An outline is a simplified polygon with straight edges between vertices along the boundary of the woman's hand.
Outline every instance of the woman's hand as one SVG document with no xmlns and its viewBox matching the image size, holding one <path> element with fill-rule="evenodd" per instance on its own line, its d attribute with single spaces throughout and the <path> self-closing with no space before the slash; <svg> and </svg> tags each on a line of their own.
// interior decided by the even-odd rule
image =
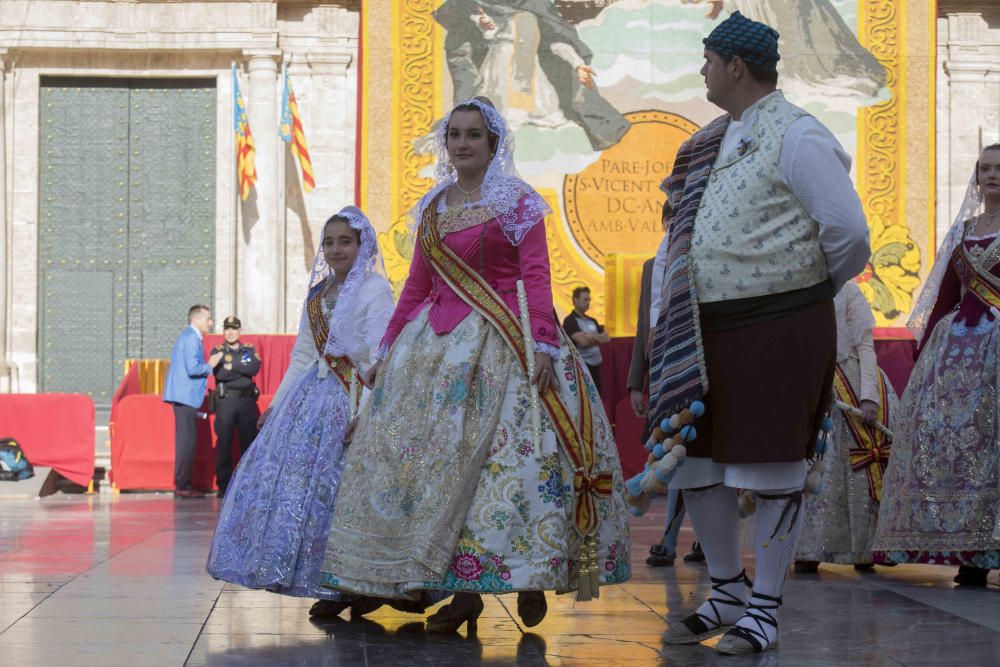
<svg viewBox="0 0 1000 667">
<path fill-rule="evenodd" d="M 262 429 L 265 423 L 269 417 L 272 411 L 272 407 L 268 407 L 259 417 L 257 421 L 257 427 L 258 431 Z"/>
<path fill-rule="evenodd" d="M 861 418 L 862 423 L 869 426 L 874 426 L 877 422 L 879 406 L 876 402 L 869 400 L 861 400 L 860 407 L 862 413 Z"/>
<path fill-rule="evenodd" d="M 556 379 L 551 357 L 547 353 L 535 351 L 535 372 L 531 380 L 532 385 L 536 385 L 540 394 L 546 392 L 550 388 L 555 386 L 557 381 Z"/>
<path fill-rule="evenodd" d="M 358 423 L 358 417 L 354 417 L 348 424 L 343 437 L 343 444 L 345 447 L 351 444 L 352 439 L 356 428 Z"/>
<path fill-rule="evenodd" d="M 379 360 L 372 365 L 361 377 L 361 381 L 367 388 L 372 389 L 375 383 L 379 371 L 383 362 Z"/>
</svg>

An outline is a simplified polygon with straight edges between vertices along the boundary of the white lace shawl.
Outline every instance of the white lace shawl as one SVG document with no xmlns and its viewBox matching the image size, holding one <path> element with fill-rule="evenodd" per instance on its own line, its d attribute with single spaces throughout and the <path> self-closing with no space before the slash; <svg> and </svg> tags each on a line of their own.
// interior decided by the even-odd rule
<svg viewBox="0 0 1000 667">
<path fill-rule="evenodd" d="M 331 312 L 323 302 L 323 315 L 328 320 L 329 334 L 324 350 L 324 355 L 347 356 L 364 371 L 373 361 L 373 356 L 386 329 L 394 307 L 394 301 L 378 246 L 375 231 L 366 215 L 355 206 L 345 206 L 334 216 L 345 219 L 351 227 L 359 232 L 360 242 L 357 256 L 340 288 L 335 305 Z M 307 296 L 303 305 L 298 334 L 291 356 L 291 363 L 272 402 L 277 407 L 300 377 L 314 363 L 319 363 L 318 376 L 325 377 L 330 372 L 326 363 L 320 363 L 320 356 L 316 350 L 307 312 L 308 296 L 319 283 L 332 281 L 335 276 L 324 258 L 321 238 L 312 269 Z"/>
<path fill-rule="evenodd" d="M 519 244 L 530 229 L 551 213 L 551 209 L 542 197 L 527 183 L 518 177 L 514 163 L 514 144 L 513 135 L 505 119 L 495 108 L 477 99 L 473 99 L 456 106 L 472 105 L 479 109 L 483 116 L 488 130 L 499 137 L 495 154 L 491 160 L 481 188 L 482 201 L 475 204 L 490 207 L 498 219 L 506 238 L 515 246 Z M 457 172 L 448 155 L 446 141 L 451 112 L 439 126 L 437 140 L 437 161 L 435 171 L 435 184 L 410 211 L 409 228 L 414 237 L 426 207 L 441 193 L 457 182 Z M 522 214 L 517 213 L 519 201 L 522 205 Z"/>
<path fill-rule="evenodd" d="M 386 278 L 373 273 L 367 276 L 356 292 L 356 302 L 359 306 L 352 315 L 349 328 L 352 334 L 343 338 L 346 355 L 364 372 L 374 361 L 373 357 L 385 332 L 395 306 L 391 287 Z M 314 340 L 306 309 L 308 304 L 304 304 L 299 330 L 291 354 L 290 364 L 272 401 L 273 406 L 278 407 L 299 380 L 314 364 L 318 364 L 317 375 L 322 378 L 329 374 L 329 368 L 325 362 L 321 362 Z M 332 313 L 323 301 L 323 315 L 328 318 Z"/>
<path fill-rule="evenodd" d="M 921 291 L 920 295 L 908 321 L 907 325 L 919 345 L 928 333 L 927 329 L 940 287 L 949 268 L 950 258 L 955 249 L 962 241 L 966 221 L 978 215 L 981 200 L 973 173 L 962 204 L 945 238 L 939 247 L 933 267 Z"/>
</svg>

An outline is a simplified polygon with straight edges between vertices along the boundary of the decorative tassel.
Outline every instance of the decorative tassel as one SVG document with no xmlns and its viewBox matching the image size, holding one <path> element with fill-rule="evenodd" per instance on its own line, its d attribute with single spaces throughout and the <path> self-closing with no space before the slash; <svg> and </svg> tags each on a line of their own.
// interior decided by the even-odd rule
<svg viewBox="0 0 1000 667">
<path fill-rule="evenodd" d="M 577 587 L 577 601 L 583 602 L 599 598 L 600 594 L 598 575 L 596 539 L 591 535 L 582 540 L 580 549 L 578 554 L 579 564 Z"/>
<path fill-rule="evenodd" d="M 823 477 L 826 468 L 825 463 L 821 460 L 817 460 L 812 465 L 807 475 L 805 486 L 806 493 L 810 495 L 821 495 L 823 486 Z"/>
<path fill-rule="evenodd" d="M 677 466 L 682 464 L 688 452 L 685 444 L 693 441 L 698 435 L 692 421 L 705 414 L 705 406 L 701 401 L 694 401 L 690 407 L 662 420 L 660 424 L 653 429 L 650 439 L 645 443 L 645 449 L 649 453 L 644 471 L 626 482 L 627 492 L 627 503 L 633 516 L 640 516 L 648 509 L 651 498 L 667 492 L 669 480 Z"/>
<path fill-rule="evenodd" d="M 739 509 L 740 518 L 746 518 L 755 514 L 756 510 L 756 495 L 751 490 L 744 490 L 739 497 L 738 503 Z"/>
</svg>

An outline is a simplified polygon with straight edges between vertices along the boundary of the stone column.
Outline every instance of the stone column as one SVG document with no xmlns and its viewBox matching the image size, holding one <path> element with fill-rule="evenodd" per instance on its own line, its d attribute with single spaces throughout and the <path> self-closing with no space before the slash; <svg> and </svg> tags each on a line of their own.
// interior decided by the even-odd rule
<svg viewBox="0 0 1000 667">
<path fill-rule="evenodd" d="M 997 132 L 999 123 L 996 106 L 1000 103 L 1000 45 L 981 12 L 956 12 L 947 15 L 938 25 L 948 31 L 943 44 L 947 49 L 943 70 L 947 77 L 947 107 L 939 122 L 947 123 L 947 127 L 939 134 L 938 159 L 947 161 L 947 190 L 939 192 L 939 205 L 947 206 L 947 211 L 938 211 L 938 233 L 940 239 L 957 214 L 963 200 L 981 148 L 998 140 Z"/>
<path fill-rule="evenodd" d="M 11 232 L 7 214 L 7 189 L 6 166 L 7 161 L 6 144 L 6 109 L 5 100 L 6 78 L 5 76 L 7 49 L 0 49 L 0 391 L 11 391 L 9 367 L 11 363 L 9 346 L 11 322 L 8 317 L 10 305 L 9 282 L 8 278 L 10 270 L 8 240 Z"/>
<path fill-rule="evenodd" d="M 279 209 L 278 66 L 281 50 L 256 50 L 246 52 L 249 62 L 249 85 L 245 95 L 250 126 L 256 148 L 256 167 L 258 178 L 253 192 L 246 202 L 241 202 L 241 255 L 239 263 L 239 282 L 237 292 L 238 314 L 249 332 L 273 333 L 278 331 L 284 298 L 281 289 L 280 267 L 282 249 L 280 245 L 282 220 Z"/>
</svg>

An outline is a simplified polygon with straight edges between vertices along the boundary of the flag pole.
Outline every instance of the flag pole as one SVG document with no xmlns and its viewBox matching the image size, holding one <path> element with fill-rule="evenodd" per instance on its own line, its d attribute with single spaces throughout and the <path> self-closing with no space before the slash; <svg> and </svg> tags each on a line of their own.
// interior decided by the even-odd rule
<svg viewBox="0 0 1000 667">
<path fill-rule="evenodd" d="M 236 137 L 235 127 L 237 122 L 235 101 L 237 93 L 236 87 L 238 79 L 238 70 L 237 63 L 234 59 L 231 63 L 232 78 L 231 83 L 232 89 L 231 93 L 232 101 L 230 105 L 231 111 L 230 136 L 233 148 L 231 152 L 232 166 L 230 173 L 235 185 L 234 192 L 235 204 L 230 226 L 231 240 L 231 258 L 230 283 L 231 313 L 238 313 L 238 246 L 240 211 L 240 184 L 237 172 L 238 164 Z"/>
<path fill-rule="evenodd" d="M 280 293 L 279 302 L 280 312 L 278 320 L 280 333 L 286 333 L 287 325 L 287 215 L 286 198 L 286 165 L 288 145 L 281 139 L 278 163 L 278 189 L 279 219 L 280 223 L 279 236 L 280 255 L 279 260 L 279 281 Z M 282 88 L 278 103 L 279 135 L 283 109 L 285 88 L 287 84 L 288 66 L 292 57 L 289 53 L 289 60 L 283 62 L 283 77 L 281 83 Z"/>
</svg>

